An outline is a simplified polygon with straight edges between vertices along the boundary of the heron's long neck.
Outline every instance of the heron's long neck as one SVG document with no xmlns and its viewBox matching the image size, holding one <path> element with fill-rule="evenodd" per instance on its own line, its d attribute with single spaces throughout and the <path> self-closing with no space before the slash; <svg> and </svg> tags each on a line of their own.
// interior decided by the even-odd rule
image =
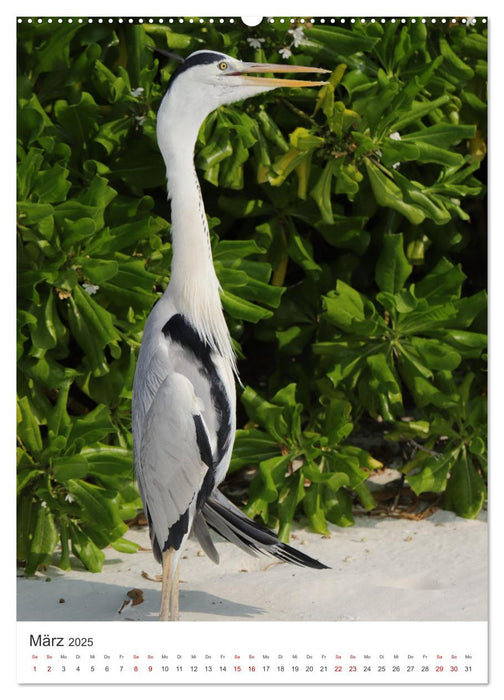
<svg viewBox="0 0 504 700">
<path fill-rule="evenodd" d="M 219 283 L 214 269 L 210 243 L 209 231 L 201 192 L 194 165 L 194 147 L 201 121 L 197 119 L 185 121 L 170 119 L 169 112 L 159 115 L 170 128 L 158 132 L 158 138 L 167 169 L 168 191 L 171 202 L 172 243 L 173 247 L 171 278 L 167 293 L 171 295 L 180 310 L 209 344 L 215 347 L 234 364 L 234 355 L 228 330 L 222 310 L 219 291 Z"/>
<path fill-rule="evenodd" d="M 194 290 L 202 286 L 208 294 L 212 293 L 213 299 L 218 299 L 218 284 L 213 264 L 208 226 L 201 192 L 193 161 L 192 151 L 188 152 L 172 150 L 172 159 L 167 164 L 168 191 L 171 202 L 171 214 L 173 254 L 171 277 L 171 283 L 182 296 L 192 295 Z"/>
</svg>

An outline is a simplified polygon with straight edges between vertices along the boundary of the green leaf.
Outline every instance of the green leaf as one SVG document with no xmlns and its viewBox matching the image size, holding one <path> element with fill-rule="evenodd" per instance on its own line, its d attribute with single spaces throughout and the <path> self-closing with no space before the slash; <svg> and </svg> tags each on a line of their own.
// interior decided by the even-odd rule
<svg viewBox="0 0 504 700">
<path fill-rule="evenodd" d="M 476 125 L 440 123 L 429 126 L 417 131 L 411 132 L 401 135 L 402 142 L 411 142 L 418 146 L 419 142 L 425 143 L 445 150 L 447 146 L 459 143 L 464 140 L 469 140 L 475 136 L 476 132 Z"/>
<path fill-rule="evenodd" d="M 487 307 L 487 294 L 485 290 L 481 290 L 481 291 L 471 296 L 460 299 L 454 304 L 456 309 L 456 317 L 453 324 L 460 328 L 468 328 L 475 320 Z"/>
<path fill-rule="evenodd" d="M 351 329 L 355 321 L 363 321 L 365 318 L 365 310 L 364 297 L 358 292 L 341 280 L 338 280 L 335 292 L 331 292 L 331 296 L 327 296 L 323 297 L 324 309 L 324 315 L 329 322 L 343 329 Z"/>
<path fill-rule="evenodd" d="M 35 55 L 33 80 L 44 73 L 60 70 L 70 66 L 70 43 L 72 38 L 80 28 L 78 24 L 68 26 L 54 25 L 51 30 L 43 39 L 40 43 L 36 44 Z"/>
<path fill-rule="evenodd" d="M 17 412 L 18 434 L 22 443 L 30 453 L 35 454 L 41 452 L 43 446 L 38 423 L 32 411 L 28 397 L 24 396 L 17 400 Z"/>
<path fill-rule="evenodd" d="M 325 504 L 324 502 L 325 515 L 328 521 L 340 527 L 347 527 L 353 525 L 355 521 L 352 513 L 353 507 L 352 500 L 349 493 L 345 489 L 340 489 L 336 492 L 325 496 Z"/>
<path fill-rule="evenodd" d="M 129 140 L 127 149 L 121 151 L 117 158 L 110 163 L 110 167 L 112 176 L 121 180 L 139 194 L 143 194 L 144 190 L 165 185 L 166 177 L 166 169 L 161 155 L 155 144 L 143 139 Z"/>
<path fill-rule="evenodd" d="M 457 402 L 457 396 L 450 396 L 442 392 L 430 379 L 426 377 L 426 371 L 415 363 L 411 361 L 411 356 L 406 355 L 403 348 L 403 354 L 401 358 L 401 375 L 413 396 L 417 406 L 422 408 L 431 404 L 440 408 L 453 410 Z"/>
<path fill-rule="evenodd" d="M 441 225 L 445 224 L 450 220 L 451 216 L 443 204 L 440 198 L 430 194 L 415 183 L 407 179 L 398 172 L 394 170 L 393 175 L 394 180 L 399 186 L 403 195 L 404 200 L 409 203 L 413 203 L 417 208 L 423 211 L 425 215 L 433 220 L 436 224 Z"/>
<path fill-rule="evenodd" d="M 99 374 L 105 374 L 108 370 L 103 352 L 104 347 L 118 341 L 121 337 L 115 327 L 112 315 L 100 305 L 78 285 L 73 289 L 73 295 L 69 299 L 71 310 L 69 317 L 69 323 L 72 333 L 87 355 L 92 369 Z"/>
<path fill-rule="evenodd" d="M 90 473 L 97 477 L 110 476 L 120 476 L 131 475 L 132 457 L 131 451 L 126 448 L 113 445 L 105 445 L 101 444 L 97 446 L 83 448 L 80 453 L 87 461 Z"/>
<path fill-rule="evenodd" d="M 261 479 L 261 487 L 260 494 L 262 499 L 268 503 L 275 502 L 278 498 L 278 486 L 283 480 L 283 478 L 278 478 L 279 473 L 282 477 L 291 458 L 290 454 L 282 456 L 277 456 L 264 460 L 259 463 L 259 472 Z"/>
<path fill-rule="evenodd" d="M 112 548 L 119 552 L 123 553 L 132 554 L 136 553 L 139 549 L 140 545 L 124 538 L 120 538 L 110 543 Z"/>
<path fill-rule="evenodd" d="M 100 286 L 100 290 L 107 299 L 114 302 L 118 307 L 127 306 L 143 309 L 150 306 L 153 300 L 153 289 L 157 281 L 158 277 L 146 270 L 144 261 L 136 259 L 131 259 L 116 252 L 117 272 L 111 278 L 103 281 Z"/>
<path fill-rule="evenodd" d="M 327 524 L 323 503 L 323 497 L 324 489 L 323 485 L 316 483 L 312 483 L 306 491 L 303 502 L 303 508 L 308 518 L 311 528 L 318 533 L 326 536 L 330 535 Z"/>
<path fill-rule="evenodd" d="M 224 130 L 220 130 L 217 134 L 214 134 L 214 140 L 199 151 L 196 160 L 196 166 L 204 170 L 207 170 L 214 167 L 233 154 L 233 147 L 231 143 L 229 133 Z"/>
<path fill-rule="evenodd" d="M 263 107 L 257 113 L 257 119 L 260 125 L 261 131 L 268 140 L 280 148 L 283 152 L 287 152 L 289 150 L 289 146 L 281 130 L 276 123 Z"/>
<path fill-rule="evenodd" d="M 266 433 L 262 430 L 251 428 L 236 431 L 236 435 L 230 468 L 230 472 L 243 466 L 256 465 L 269 459 L 279 458 L 279 449 L 278 442 L 271 436 Z"/>
<path fill-rule="evenodd" d="M 456 317 L 456 310 L 454 305 L 450 302 L 443 304 L 439 304 L 433 303 L 430 305 L 426 303 L 418 304 L 415 310 L 401 316 L 398 321 L 397 328 L 403 335 L 416 335 L 431 332 L 440 328 L 446 327 L 446 323 Z"/>
<path fill-rule="evenodd" d="M 329 400 L 328 404 L 325 408 L 325 425 L 324 432 L 327 436 L 329 445 L 334 446 L 349 436 L 352 431 L 353 427 L 351 420 L 351 404 L 344 399 L 334 397 Z"/>
<path fill-rule="evenodd" d="M 23 202 L 28 201 L 41 167 L 44 160 L 43 155 L 40 149 L 30 148 L 27 153 L 22 155 L 19 160 L 16 174 L 17 178 L 18 199 Z"/>
<path fill-rule="evenodd" d="M 351 54 L 362 51 L 370 51 L 379 41 L 379 37 L 368 37 L 353 31 L 338 27 L 324 28 L 312 27 L 306 31 L 306 35 L 309 42 L 319 42 L 323 45 L 326 45 L 342 55 Z M 300 43 L 303 47 L 308 43 L 304 40 Z"/>
<path fill-rule="evenodd" d="M 38 139 L 44 131 L 45 123 L 43 115 L 37 110 L 26 105 L 18 110 L 17 119 L 17 129 L 18 137 L 28 146 Z"/>
<path fill-rule="evenodd" d="M 314 188 L 311 190 L 310 194 L 318 206 L 324 223 L 333 224 L 334 220 L 333 217 L 331 200 L 332 180 L 334 169 L 333 161 L 328 161 L 326 164 L 320 177 Z"/>
<path fill-rule="evenodd" d="M 31 543 L 31 539 L 35 524 L 35 520 L 38 514 L 39 506 L 35 502 L 30 492 L 27 489 L 18 496 L 16 507 L 16 556 L 19 561 L 27 561 L 29 554 Z"/>
<path fill-rule="evenodd" d="M 400 188 L 389 178 L 373 163 L 367 158 L 364 159 L 371 186 L 377 202 L 382 206 L 390 207 L 396 210 L 408 219 L 413 225 L 419 225 L 425 218 L 425 213 L 419 207 L 412 203 L 405 202 L 403 194 Z"/>
<path fill-rule="evenodd" d="M 472 332 L 459 330 L 447 330 L 443 335 L 443 339 L 451 345 L 460 353 L 463 358 L 478 358 L 488 345 L 488 339 L 486 334 Z"/>
<path fill-rule="evenodd" d="M 401 131 L 405 126 L 418 121 L 425 116 L 442 106 L 448 103 L 451 99 L 449 95 L 445 94 L 434 100 L 430 101 L 414 102 L 409 110 L 405 115 L 394 120 L 389 126 L 390 132 Z"/>
<path fill-rule="evenodd" d="M 237 196 L 232 197 L 221 195 L 218 200 L 219 209 L 228 212 L 237 218 L 258 216 L 271 214 L 275 211 L 273 205 L 263 200 Z M 216 253 L 219 251 L 220 246 L 228 244 L 232 244 L 254 246 L 254 241 L 232 241 L 220 240 L 217 246 Z M 245 257 L 253 252 L 260 252 L 260 250 L 256 245 L 256 251 L 241 253 Z"/>
<path fill-rule="evenodd" d="M 482 34 L 474 32 L 463 37 L 461 42 L 462 48 L 465 54 L 482 58 L 486 58 L 487 56 L 488 46 L 487 37 Z"/>
<path fill-rule="evenodd" d="M 118 149 L 128 136 L 130 130 L 131 122 L 130 117 L 121 117 L 121 118 L 107 122 L 100 126 L 99 130 L 95 137 L 94 141 L 102 145 L 108 155 L 113 154 L 116 149 Z"/>
<path fill-rule="evenodd" d="M 82 529 L 76 524 L 70 521 L 69 528 L 73 553 L 79 558 L 89 571 L 96 573 L 101 572 L 105 556 L 103 552 L 96 545 L 88 535 L 84 533 Z"/>
<path fill-rule="evenodd" d="M 71 182 L 67 178 L 69 171 L 56 163 L 52 168 L 40 172 L 35 179 L 33 186 L 35 192 L 39 203 L 55 203 L 63 201 L 66 197 L 71 186 Z"/>
<path fill-rule="evenodd" d="M 54 436 L 67 435 L 71 421 L 71 419 L 67 411 L 68 398 L 72 381 L 70 378 L 66 378 L 58 387 L 57 397 L 55 406 L 47 417 L 47 425 L 50 432 Z"/>
<path fill-rule="evenodd" d="M 462 285 L 466 277 L 459 266 L 453 265 L 450 261 L 445 258 L 441 258 L 427 275 L 415 284 L 415 293 L 417 297 L 425 297 L 432 305 L 436 302 L 445 302 L 447 299 L 455 297 L 459 298 L 461 294 Z M 477 302 L 482 303 L 481 298 Z"/>
<path fill-rule="evenodd" d="M 122 536 L 128 529 L 119 515 L 117 506 L 113 501 L 114 493 L 95 485 L 86 482 L 80 479 L 68 479 L 67 484 L 69 491 L 84 510 L 83 517 L 91 524 L 99 523 L 101 527 L 111 541 L 115 540 Z"/>
<path fill-rule="evenodd" d="M 315 261 L 313 255 L 313 248 L 310 243 L 301 236 L 290 217 L 287 222 L 289 233 L 289 241 L 288 250 L 289 254 L 294 261 L 304 269 L 308 271 L 321 271 L 321 267 Z"/>
<path fill-rule="evenodd" d="M 63 327 L 56 311 L 53 290 L 49 290 L 45 302 L 41 299 L 39 305 L 31 307 L 33 314 L 36 319 L 36 324 L 32 326 L 30 334 L 33 346 L 32 354 L 36 356 L 42 356 L 46 350 L 54 348 L 57 346 L 59 334 L 63 334 Z"/>
<path fill-rule="evenodd" d="M 118 251 L 126 249 L 134 245 L 142 239 L 148 239 L 152 234 L 156 234 L 164 230 L 166 223 L 162 219 L 158 219 L 154 217 L 144 217 L 142 220 L 129 222 L 112 228 L 104 228 L 89 240 L 85 248 L 86 253 L 98 256 L 106 255 Z"/>
<path fill-rule="evenodd" d="M 295 170 L 304 160 L 310 157 L 308 152 L 299 150 L 294 148 L 290 148 L 289 151 L 277 158 L 273 163 L 270 171 L 268 174 L 268 182 L 273 186 L 277 187 L 283 184 L 283 183 L 291 172 Z"/>
<path fill-rule="evenodd" d="M 312 462 L 309 462 L 302 467 L 304 476 L 315 484 L 324 484 L 334 491 L 336 491 L 344 486 L 349 486 L 350 482 L 350 479 L 347 473 L 341 472 L 335 472 L 321 471 L 319 467 Z"/>
<path fill-rule="evenodd" d="M 471 80 L 474 76 L 474 70 L 468 65 L 455 53 L 446 39 L 442 38 L 440 40 L 440 48 L 441 54 L 445 60 L 444 66 L 449 72 L 450 76 L 456 79 L 465 80 Z"/>
<path fill-rule="evenodd" d="M 241 396 L 241 400 L 251 420 L 264 427 L 276 439 L 281 442 L 285 440 L 288 433 L 288 426 L 284 417 L 284 409 L 280 406 L 272 404 L 261 397 L 252 387 L 246 386 Z"/>
<path fill-rule="evenodd" d="M 408 483 L 417 495 L 428 492 L 441 493 L 445 490 L 449 471 L 453 464 L 453 456 L 451 451 L 439 456 L 420 451 L 405 467 Z"/>
<path fill-rule="evenodd" d="M 304 127 L 297 127 L 290 135 L 290 143 L 295 148 L 302 151 L 309 151 L 322 146 L 326 143 L 323 138 L 312 134 L 309 130 Z"/>
<path fill-rule="evenodd" d="M 285 330 L 277 330 L 275 333 L 278 343 L 278 348 L 280 352 L 287 353 L 292 356 L 301 354 L 308 344 L 313 335 L 314 329 L 310 326 L 297 326 L 295 325 Z"/>
<path fill-rule="evenodd" d="M 484 504 L 486 496 L 486 489 L 482 478 L 472 462 L 471 457 L 464 445 L 460 450 L 456 460 L 451 470 L 450 478 L 447 485 L 444 505 L 448 509 L 453 511 L 462 517 L 473 519 L 477 517 Z"/>
<path fill-rule="evenodd" d="M 94 258 L 82 257 L 80 258 L 75 258 L 75 262 L 80 265 L 85 276 L 91 284 L 100 284 L 114 277 L 117 273 L 119 269 L 118 261 Z"/>
<path fill-rule="evenodd" d="M 99 120 L 99 108 L 91 94 L 83 91 L 80 95 L 80 101 L 75 104 L 70 104 L 65 100 L 56 100 L 54 107 L 56 121 L 64 128 L 73 149 L 78 152 L 85 148 L 96 133 Z"/>
<path fill-rule="evenodd" d="M 411 343 L 420 355 L 428 367 L 432 369 L 446 369 L 451 371 L 457 368 L 462 360 L 461 355 L 455 350 L 445 343 L 437 339 L 424 338 L 418 337 L 411 337 Z"/>
<path fill-rule="evenodd" d="M 52 464 L 54 477 L 57 481 L 62 482 L 68 481 L 68 479 L 84 479 L 88 473 L 88 465 L 86 459 L 80 454 L 60 457 L 54 459 Z"/>
<path fill-rule="evenodd" d="M 394 372 L 387 359 L 385 353 L 371 355 L 365 359 L 370 371 L 371 375 L 367 386 L 373 399 L 372 411 L 381 414 L 385 420 L 393 420 L 394 416 L 402 413 L 402 396 L 401 389 Z"/>
<path fill-rule="evenodd" d="M 32 575 L 42 566 L 50 564 L 52 560 L 52 555 L 59 538 L 53 515 L 47 506 L 40 506 L 37 511 L 34 529 L 26 564 L 25 573 L 28 576 Z"/>
<path fill-rule="evenodd" d="M 87 446 L 102 439 L 115 430 L 115 427 L 110 418 L 110 409 L 104 405 L 99 405 L 83 417 L 75 418 L 72 422 L 71 428 L 68 439 L 68 444 L 80 444 L 83 446 Z"/>
<path fill-rule="evenodd" d="M 355 486 L 354 489 L 363 507 L 368 511 L 376 508 L 377 504 L 375 499 L 371 491 L 365 483 L 362 483 Z"/>
<path fill-rule="evenodd" d="M 243 299 L 227 291 L 223 291 L 221 294 L 221 299 L 224 308 L 232 317 L 256 323 L 263 319 L 269 318 L 273 315 L 272 311 L 263 308 L 257 305 Z"/>
<path fill-rule="evenodd" d="M 281 541 L 288 542 L 290 531 L 297 506 L 305 496 L 303 473 L 299 469 L 297 472 L 289 476 L 285 479 L 283 488 L 280 491 L 278 498 L 278 511 L 280 524 L 278 536 Z"/>
<path fill-rule="evenodd" d="M 385 234 L 380 254 L 376 265 L 375 278 L 378 285 L 381 290 L 396 294 L 401 291 L 412 270 L 412 267 L 405 256 L 403 238 L 402 234 Z"/>
</svg>

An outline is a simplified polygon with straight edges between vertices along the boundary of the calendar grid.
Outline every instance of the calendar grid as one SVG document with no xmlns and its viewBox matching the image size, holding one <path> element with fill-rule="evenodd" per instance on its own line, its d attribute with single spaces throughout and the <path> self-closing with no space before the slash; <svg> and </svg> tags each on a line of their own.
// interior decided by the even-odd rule
<svg viewBox="0 0 504 700">
<path fill-rule="evenodd" d="M 156 623 L 40 623 L 20 622 L 18 626 L 18 682 L 24 684 L 65 683 L 302 683 L 399 683 L 474 684 L 487 682 L 487 622 L 401 622 L 395 623 L 359 622 L 295 623 L 178 623 L 168 636 L 164 625 Z"/>
</svg>

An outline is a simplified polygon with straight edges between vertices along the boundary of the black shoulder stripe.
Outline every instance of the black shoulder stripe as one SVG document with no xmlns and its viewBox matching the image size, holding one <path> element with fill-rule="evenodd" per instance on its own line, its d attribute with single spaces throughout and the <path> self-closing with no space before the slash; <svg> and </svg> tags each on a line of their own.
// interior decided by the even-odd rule
<svg viewBox="0 0 504 700">
<path fill-rule="evenodd" d="M 184 318 L 181 314 L 176 314 L 169 319 L 162 329 L 163 334 L 174 342 L 189 349 L 203 365 L 206 371 L 211 371 L 214 367 L 210 356 L 211 350 L 210 346 L 200 338 L 199 334 L 195 330 Z"/>
<path fill-rule="evenodd" d="M 204 426 L 203 421 L 200 415 L 194 415 L 193 418 L 196 430 L 196 438 L 202 462 L 210 468 L 213 468 L 213 461 L 211 449 L 207 433 Z"/>
<path fill-rule="evenodd" d="M 207 433 L 200 415 L 193 416 L 196 429 L 196 437 L 201 459 L 209 468 L 205 476 L 197 497 L 196 507 L 199 512 L 213 491 L 215 484 L 215 464 L 212 456 L 211 449 Z"/>
</svg>

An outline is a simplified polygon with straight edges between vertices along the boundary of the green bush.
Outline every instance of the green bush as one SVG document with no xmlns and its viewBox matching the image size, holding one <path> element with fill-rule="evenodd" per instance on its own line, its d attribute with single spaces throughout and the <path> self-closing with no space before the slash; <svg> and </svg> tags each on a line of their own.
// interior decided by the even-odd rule
<svg viewBox="0 0 504 700">
<path fill-rule="evenodd" d="M 486 497 L 485 276 L 486 25 L 482 23 L 380 22 L 282 22 L 278 19 L 253 29 L 234 22 L 167 24 L 23 21 L 18 28 L 18 555 L 28 575 L 52 561 L 54 550 L 60 549 L 59 567 L 70 568 L 70 549 L 92 572 L 101 569 L 104 546 L 136 551 L 124 535 L 141 504 L 133 481 L 130 424 L 131 387 L 144 321 L 169 279 L 171 252 L 164 166 L 155 139 L 155 113 L 176 62 L 161 51 L 220 50 L 247 60 L 309 64 L 332 69 L 329 84 L 318 90 L 280 90 L 212 113 L 201 128 L 195 156 L 210 225 L 216 270 L 224 291 L 222 299 L 237 352 L 241 376 L 239 428 L 230 472 L 252 474 L 245 510 L 277 528 L 286 541 L 294 517 L 303 513 L 316 532 L 327 533 L 327 522 L 350 526 L 355 499 L 368 511 L 376 505 L 366 480 L 383 464 L 382 452 L 362 443 L 362 431 L 378 432 L 381 444 L 395 444 L 405 456 L 402 469 L 413 492 L 439 494 L 445 507 L 465 517 L 477 517 Z"/>
</svg>

